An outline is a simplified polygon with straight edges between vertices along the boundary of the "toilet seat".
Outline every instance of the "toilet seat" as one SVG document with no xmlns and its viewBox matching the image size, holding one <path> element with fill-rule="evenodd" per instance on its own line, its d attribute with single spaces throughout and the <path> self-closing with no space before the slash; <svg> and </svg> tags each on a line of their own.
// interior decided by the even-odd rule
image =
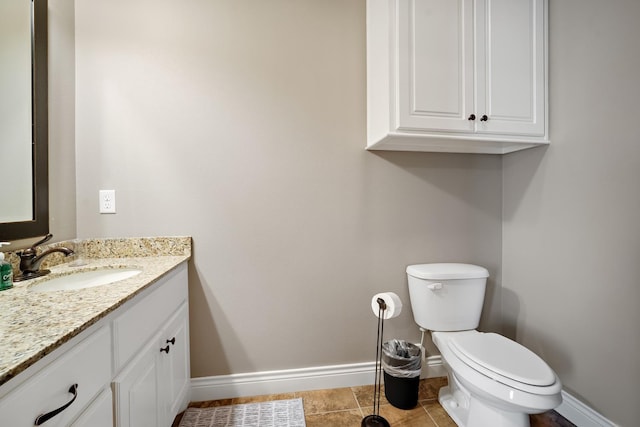
<svg viewBox="0 0 640 427">
<path fill-rule="evenodd" d="M 525 347 L 501 335 L 492 333 L 482 333 L 475 331 L 467 331 L 461 333 L 453 334 L 448 341 L 450 351 L 462 362 L 474 370 L 492 379 L 516 389 L 531 393 L 539 393 L 556 382 L 556 375 L 546 363 L 538 356 Z"/>
</svg>

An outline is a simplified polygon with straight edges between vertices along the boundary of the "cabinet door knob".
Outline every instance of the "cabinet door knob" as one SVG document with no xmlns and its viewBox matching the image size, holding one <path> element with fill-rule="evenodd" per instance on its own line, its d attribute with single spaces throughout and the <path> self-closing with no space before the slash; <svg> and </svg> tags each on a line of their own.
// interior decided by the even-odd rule
<svg viewBox="0 0 640 427">
<path fill-rule="evenodd" d="M 175 337 L 173 337 L 169 340 L 168 338 L 166 341 L 166 343 L 170 343 L 171 345 L 175 345 Z"/>
<path fill-rule="evenodd" d="M 486 115 L 482 115 L 480 119 L 480 121 L 486 121 L 488 120 L 488 116 Z"/>
<path fill-rule="evenodd" d="M 472 121 L 476 119 L 476 118 L 475 114 L 471 114 L 468 118 L 468 120 Z"/>
<path fill-rule="evenodd" d="M 54 417 L 66 409 L 76 400 L 78 392 L 77 393 L 78 384 L 73 384 L 68 391 L 69 393 L 73 394 L 73 398 L 69 402 L 62 406 L 48 413 L 39 415 L 34 422 L 35 425 L 42 425 L 50 419 Z"/>
<path fill-rule="evenodd" d="M 168 354 L 170 350 L 170 346 L 168 344 L 166 347 L 162 348 L 160 348 L 160 352 L 166 352 Z"/>
</svg>

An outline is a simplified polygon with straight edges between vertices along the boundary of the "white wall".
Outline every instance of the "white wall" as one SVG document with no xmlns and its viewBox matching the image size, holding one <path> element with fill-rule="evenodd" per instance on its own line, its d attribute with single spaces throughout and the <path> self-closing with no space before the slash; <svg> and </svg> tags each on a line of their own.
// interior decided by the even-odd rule
<svg viewBox="0 0 640 427">
<path fill-rule="evenodd" d="M 446 261 L 472 262 L 486 266 L 493 275 L 483 324 L 485 328 L 500 328 L 499 272 L 501 257 L 501 158 L 493 156 L 365 152 L 365 0 L 275 0 L 267 2 L 228 0 L 113 0 L 85 0 L 76 2 L 76 105 L 78 237 L 161 235 L 193 235 L 194 255 L 190 270 L 192 369 L 193 377 L 369 361 L 373 359 L 376 323 L 369 304 L 373 293 L 385 290 L 397 291 L 407 306 L 403 315 L 386 326 L 388 337 L 418 339 L 418 332 L 410 313 L 404 268 L 411 263 Z M 116 189 L 118 214 L 98 215 L 98 189 Z"/>
<path fill-rule="evenodd" d="M 636 330 L 640 324 L 640 203 L 639 84 L 640 54 L 640 1 L 611 2 L 567 0 L 551 1 L 550 18 L 551 145 L 545 150 L 531 150 L 504 157 L 503 306 L 505 330 L 545 358 L 558 373 L 567 390 L 620 426 L 635 426 L 640 418 L 640 333 Z"/>
</svg>

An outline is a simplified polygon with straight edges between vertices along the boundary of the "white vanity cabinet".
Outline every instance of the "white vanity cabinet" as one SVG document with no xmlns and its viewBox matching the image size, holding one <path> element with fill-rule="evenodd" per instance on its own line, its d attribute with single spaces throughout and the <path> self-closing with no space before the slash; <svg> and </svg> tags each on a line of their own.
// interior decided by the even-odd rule
<svg viewBox="0 0 640 427">
<path fill-rule="evenodd" d="M 547 52 L 547 0 L 367 0 L 367 91 L 368 149 L 377 150 L 464 152 L 501 154 L 548 143 Z"/>
<path fill-rule="evenodd" d="M 116 422 L 117 427 L 169 426 L 177 414 L 188 405 L 190 383 L 188 317 L 186 268 L 177 270 L 170 274 L 165 285 L 137 304 L 115 320 L 113 325 L 116 367 L 119 372 L 113 382 Z"/>
<path fill-rule="evenodd" d="M 57 427 L 170 426 L 177 414 L 186 408 L 190 395 L 189 335 L 188 317 L 187 263 L 183 262 L 128 301 L 18 375 L 0 388 L 0 426 L 22 427 L 33 426 L 38 416 L 65 408 L 42 423 L 43 427 Z"/>
</svg>

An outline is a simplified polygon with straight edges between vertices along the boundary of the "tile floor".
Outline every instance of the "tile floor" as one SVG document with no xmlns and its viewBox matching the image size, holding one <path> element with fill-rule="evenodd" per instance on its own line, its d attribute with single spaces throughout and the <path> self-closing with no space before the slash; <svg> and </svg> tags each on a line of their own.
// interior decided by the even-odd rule
<svg viewBox="0 0 640 427">
<path fill-rule="evenodd" d="M 372 413 L 372 402 L 373 386 L 361 386 L 355 387 L 287 393 L 243 398 L 234 398 L 202 402 L 193 402 L 188 406 L 199 407 L 209 407 L 274 400 L 289 399 L 302 397 L 307 427 L 359 427 L 363 417 Z M 456 427 L 456 425 L 440 405 L 437 400 L 438 389 L 448 383 L 446 377 L 421 380 L 419 391 L 419 402 L 416 408 L 409 410 L 401 410 L 390 405 L 382 395 L 380 410 L 380 415 L 387 419 L 392 427 Z M 531 427 L 576 427 L 553 410 L 544 414 L 531 416 Z M 181 417 L 179 413 L 171 427 L 178 427 Z"/>
</svg>

